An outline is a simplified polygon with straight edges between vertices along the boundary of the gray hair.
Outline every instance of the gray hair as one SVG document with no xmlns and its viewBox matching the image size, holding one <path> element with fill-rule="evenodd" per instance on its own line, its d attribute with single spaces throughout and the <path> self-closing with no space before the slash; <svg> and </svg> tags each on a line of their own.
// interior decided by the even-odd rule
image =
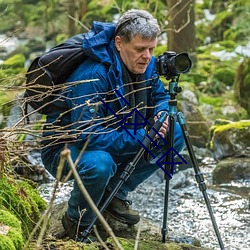
<svg viewBox="0 0 250 250">
<path fill-rule="evenodd" d="M 144 10 L 139 10 L 131 9 L 133 10 L 129 10 L 122 15 L 119 19 L 116 28 L 116 36 L 120 36 L 126 43 L 130 42 L 135 35 L 139 35 L 143 38 L 148 40 L 152 40 L 156 38 L 160 33 L 160 29 L 157 20 L 148 12 Z"/>
</svg>

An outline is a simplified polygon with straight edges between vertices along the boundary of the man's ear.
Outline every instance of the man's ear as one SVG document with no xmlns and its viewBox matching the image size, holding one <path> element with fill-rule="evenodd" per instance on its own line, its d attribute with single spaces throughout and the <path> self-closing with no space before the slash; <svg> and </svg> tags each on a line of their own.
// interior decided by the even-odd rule
<svg viewBox="0 0 250 250">
<path fill-rule="evenodd" d="M 121 44 L 122 42 L 120 36 L 116 36 L 115 39 L 115 45 L 117 50 L 120 51 Z"/>
</svg>

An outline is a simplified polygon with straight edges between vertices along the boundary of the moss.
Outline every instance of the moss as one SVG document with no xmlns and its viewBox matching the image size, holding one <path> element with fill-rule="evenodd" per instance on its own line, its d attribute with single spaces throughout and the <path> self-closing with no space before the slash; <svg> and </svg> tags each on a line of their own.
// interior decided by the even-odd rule
<svg viewBox="0 0 250 250">
<path fill-rule="evenodd" d="M 14 55 L 3 62 L 2 67 L 3 71 L 4 69 L 8 69 L 12 67 L 13 69 L 13 67 L 18 68 L 23 68 L 25 63 L 25 58 L 23 54 L 18 54 Z"/>
<path fill-rule="evenodd" d="M 7 236 L 11 239 L 16 249 L 21 249 L 24 244 L 24 240 L 22 235 L 22 231 L 20 230 L 21 231 L 16 231 L 16 229 L 12 228 L 11 228 Z"/>
<path fill-rule="evenodd" d="M 249 128 L 250 126 L 250 121 L 238 121 L 240 122 L 230 123 L 225 125 L 219 126 L 221 125 L 215 126 L 215 128 L 214 133 L 218 133 L 223 132 L 234 129 L 240 130 L 242 129 Z"/>
<path fill-rule="evenodd" d="M 22 180 L 15 180 L 8 176 L 3 176 L 0 180 L 0 206 L 3 206 L 16 216 L 21 222 L 23 233 L 25 238 L 27 238 L 29 234 L 33 229 L 35 224 L 40 218 L 40 211 L 45 209 L 46 205 L 45 201 L 41 198 L 37 191 L 28 183 Z"/>
<path fill-rule="evenodd" d="M 0 211 L 0 222 L 2 225 L 10 227 L 6 235 L 0 235 L 0 249 L 21 249 L 24 243 L 23 237 L 22 234 L 21 224 L 19 220 L 12 214 L 9 211 L 2 209 Z"/>
<path fill-rule="evenodd" d="M 2 209 L 0 209 L 0 221 L 6 225 L 17 229 L 20 230 L 21 230 L 21 224 L 19 220 L 12 214 L 6 210 Z"/>
<path fill-rule="evenodd" d="M 0 233 L 0 249 L 7 250 L 16 250 L 15 246 L 12 240 L 6 235 L 1 235 Z"/>
<path fill-rule="evenodd" d="M 204 250 L 205 248 L 195 246 L 181 243 L 177 243 L 171 242 L 163 243 L 160 241 L 150 240 L 146 241 L 148 240 L 140 241 L 139 239 L 138 249 L 141 250 L 153 250 L 151 249 L 158 250 L 197 250 L 202 249 Z M 124 250 L 133 250 L 134 248 L 135 242 L 133 239 L 129 239 L 119 238 L 118 239 Z M 113 241 L 110 237 L 107 241 L 107 242 L 112 244 L 113 246 Z"/>
<path fill-rule="evenodd" d="M 223 83 L 229 86 L 232 86 L 234 82 L 235 74 L 235 70 L 233 69 L 231 69 L 227 67 L 222 67 L 220 68 L 219 68 L 214 71 L 214 76 L 213 74 L 214 79 L 216 79 L 222 83 Z"/>
<path fill-rule="evenodd" d="M 217 97 L 213 97 L 206 95 L 201 95 L 199 98 L 200 103 L 204 103 L 209 104 L 215 107 L 221 107 L 224 102 L 224 101 L 223 97 L 219 96 Z"/>
<path fill-rule="evenodd" d="M 229 148 L 228 149 L 228 150 L 234 152 L 233 148 L 235 147 L 234 143 L 239 142 L 247 144 L 250 140 L 250 132 L 249 127 L 250 129 L 250 120 L 242 120 L 244 121 L 233 122 L 223 125 L 215 125 L 211 127 L 210 132 L 210 138 L 211 138 L 209 147 L 212 151 L 214 149 L 214 145 L 215 137 L 217 141 L 220 141 L 220 144 L 227 144 Z M 230 140 L 230 136 L 227 136 L 234 131 L 233 133 L 235 134 L 234 139 L 235 139 L 232 143 Z M 248 129 L 249 131 L 248 133 L 246 132 Z"/>
</svg>

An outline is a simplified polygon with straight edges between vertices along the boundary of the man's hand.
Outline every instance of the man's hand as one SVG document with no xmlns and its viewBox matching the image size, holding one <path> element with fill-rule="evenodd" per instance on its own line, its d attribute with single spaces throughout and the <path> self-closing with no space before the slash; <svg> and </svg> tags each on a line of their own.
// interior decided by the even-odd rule
<svg viewBox="0 0 250 250">
<path fill-rule="evenodd" d="M 168 115 L 167 118 L 166 118 L 158 132 L 164 139 L 166 134 L 169 130 L 169 124 Z M 163 111 L 159 112 L 154 118 L 154 121 L 157 121 L 159 118 L 162 112 Z M 158 134 L 157 133 L 154 139 L 155 140 L 159 138 L 160 138 Z"/>
</svg>

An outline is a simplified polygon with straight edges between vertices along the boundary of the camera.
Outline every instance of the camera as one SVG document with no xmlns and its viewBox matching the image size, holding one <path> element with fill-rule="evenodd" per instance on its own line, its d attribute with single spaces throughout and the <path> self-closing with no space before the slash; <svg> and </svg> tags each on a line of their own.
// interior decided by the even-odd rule
<svg viewBox="0 0 250 250">
<path fill-rule="evenodd" d="M 168 80 L 178 76 L 182 73 L 187 73 L 190 69 L 192 65 L 192 61 L 187 53 L 184 53 L 176 54 L 176 52 L 170 51 L 166 52 L 165 52 L 157 58 L 156 62 L 156 66 L 157 72 L 160 75 L 165 76 Z"/>
</svg>

